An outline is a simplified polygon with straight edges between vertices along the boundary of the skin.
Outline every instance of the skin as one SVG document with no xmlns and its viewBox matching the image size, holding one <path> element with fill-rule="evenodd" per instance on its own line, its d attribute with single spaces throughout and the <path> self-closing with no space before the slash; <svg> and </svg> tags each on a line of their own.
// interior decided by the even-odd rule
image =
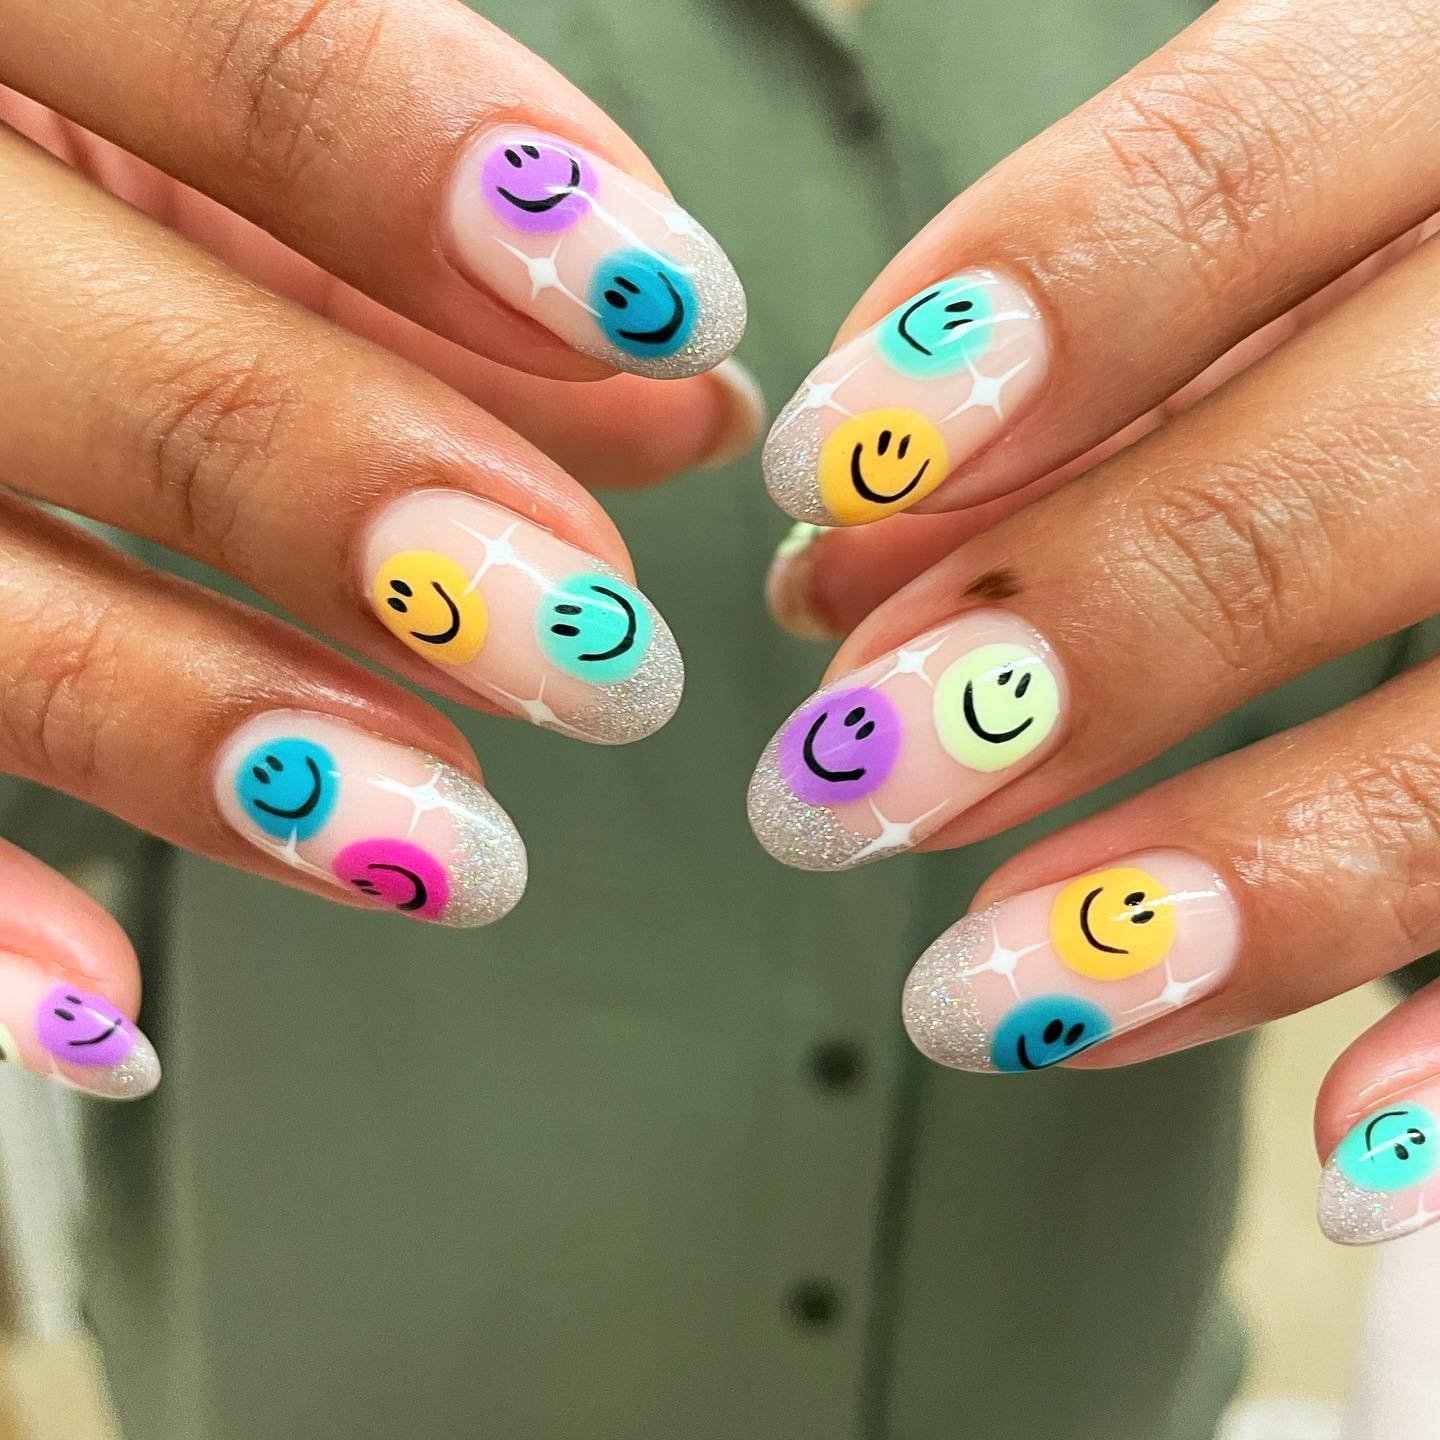
<svg viewBox="0 0 1440 1440">
<path fill-rule="evenodd" d="M 476 697 L 412 655 L 379 625 L 353 582 L 359 538 L 378 506 L 413 489 L 443 485 L 503 504 L 628 575 L 633 571 L 618 533 L 585 486 L 652 484 L 737 442 L 735 394 L 713 376 L 666 383 L 614 374 L 460 276 L 434 240 L 448 174 L 467 136 L 494 123 L 523 122 L 568 138 L 664 191 L 649 162 L 606 116 L 537 58 L 465 8 L 412 0 L 330 6 L 293 0 L 51 5 L 2 0 L 0 75 L 0 298 L 3 482 L 12 489 L 162 542 L 239 578 L 307 624 L 433 690 L 472 706 Z M 0 710 L 0 768 L 74 794 L 178 845 L 335 899 L 337 893 L 253 850 L 222 822 L 210 794 L 210 764 L 222 739 L 260 710 L 300 708 L 334 716 L 479 775 L 470 747 L 436 710 L 286 624 L 145 567 L 22 499 L 0 496 Z M 11 846 L 0 846 L 0 896 L 13 892 L 6 945 L 135 1014 L 139 974 L 125 937 L 69 885 Z"/>
<path fill-rule="evenodd" d="M 906 516 L 818 537 L 774 594 L 799 629 L 847 635 L 825 677 L 832 680 L 966 610 L 1000 602 L 1051 640 L 1074 690 L 1066 738 L 1053 756 L 953 821 L 922 848 L 949 849 L 989 837 L 1133 769 L 1253 696 L 1440 610 L 1435 490 L 1440 484 L 1440 249 L 1425 243 L 1440 205 L 1440 158 L 1430 141 L 1440 110 L 1430 78 L 1440 50 L 1432 7 L 1417 0 L 1222 0 L 1176 41 L 983 177 L 907 246 L 860 301 L 836 340 L 842 344 L 921 289 L 965 266 L 988 266 L 1021 278 L 1045 314 L 1055 351 L 1044 391 L 1006 433 Z M 1431 661 L 1336 713 L 1182 776 L 1029 847 L 983 885 L 972 909 L 1151 848 L 1175 848 L 1203 858 L 1230 882 L 1242 914 L 1243 954 L 1223 990 L 1084 1055 L 1076 1069 L 1133 1063 L 1295 1012 L 1440 948 L 1440 775 L 1433 730 L 1440 674 Z M 1315 1138 L 1322 1157 L 1376 1103 L 1440 1072 L 1440 994 L 1427 992 L 1401 1006 L 1343 1056 L 1321 1090 Z"/>
</svg>

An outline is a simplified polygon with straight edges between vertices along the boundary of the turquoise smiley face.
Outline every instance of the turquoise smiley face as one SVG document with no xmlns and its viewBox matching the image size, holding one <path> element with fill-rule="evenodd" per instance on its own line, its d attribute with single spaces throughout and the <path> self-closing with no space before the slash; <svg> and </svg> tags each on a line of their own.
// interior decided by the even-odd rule
<svg viewBox="0 0 1440 1440">
<path fill-rule="evenodd" d="M 974 363 L 988 349 L 994 334 L 994 307 L 988 293 L 987 282 L 974 276 L 963 276 L 929 287 L 892 312 L 879 326 L 879 349 L 888 363 L 903 374 L 920 378 L 936 378 L 950 375 Z"/>
<path fill-rule="evenodd" d="M 298 737 L 284 737 L 259 745 L 243 759 L 235 778 L 236 794 L 247 815 L 266 833 L 280 840 L 304 840 L 318 832 L 329 818 L 338 797 L 340 778 L 334 759 L 326 749 L 312 741 Z"/>
<path fill-rule="evenodd" d="M 1388 1193 L 1410 1188 L 1425 1182 L 1440 1165 L 1440 1126 L 1428 1109 L 1413 1103 L 1400 1102 L 1380 1109 L 1352 1130 L 1338 1146 L 1335 1159 L 1349 1181 L 1366 1190 Z"/>
<path fill-rule="evenodd" d="M 623 352 L 640 357 L 665 357 L 679 352 L 692 335 L 698 318 L 698 298 L 692 280 L 677 266 L 646 250 L 632 249 L 608 257 L 595 269 L 590 288 L 590 304 L 607 339 Z"/>
<path fill-rule="evenodd" d="M 552 589 L 542 602 L 537 617 L 537 639 L 546 658 L 560 670 L 596 685 L 616 684 L 629 678 L 638 669 L 649 647 L 654 627 L 648 605 L 635 589 L 615 577 L 602 573 L 587 573 L 572 578 Z"/>
</svg>

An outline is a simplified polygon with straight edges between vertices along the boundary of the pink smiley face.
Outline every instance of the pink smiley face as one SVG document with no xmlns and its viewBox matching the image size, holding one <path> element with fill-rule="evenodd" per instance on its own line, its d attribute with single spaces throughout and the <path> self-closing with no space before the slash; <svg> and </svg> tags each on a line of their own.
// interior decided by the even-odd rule
<svg viewBox="0 0 1440 1440">
<path fill-rule="evenodd" d="M 429 920 L 439 920 L 449 897 L 449 881 L 445 868 L 433 855 L 406 841 L 385 837 L 357 841 L 345 847 L 334 858 L 332 869 L 337 878 L 375 905 Z"/>
<path fill-rule="evenodd" d="M 497 145 L 484 160 L 480 184 L 487 203 L 499 219 L 515 230 L 531 234 L 556 234 L 572 228 L 588 213 L 597 184 L 595 170 L 584 156 L 552 141 L 536 138 Z"/>
</svg>

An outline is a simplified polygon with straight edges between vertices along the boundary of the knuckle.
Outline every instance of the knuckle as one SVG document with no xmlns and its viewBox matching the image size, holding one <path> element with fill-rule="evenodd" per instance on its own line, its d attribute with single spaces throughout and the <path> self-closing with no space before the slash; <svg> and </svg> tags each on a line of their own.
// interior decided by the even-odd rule
<svg viewBox="0 0 1440 1440">
<path fill-rule="evenodd" d="M 281 454 L 301 402 L 294 385 L 257 353 L 224 344 L 177 345 L 171 352 L 172 362 L 136 397 L 142 409 L 135 428 L 136 472 L 161 513 L 164 533 L 175 535 L 192 552 L 212 563 L 226 564 L 232 536 L 242 528 L 246 502 L 263 491 L 263 478 Z"/>
<path fill-rule="evenodd" d="M 236 158 L 266 182 L 286 188 L 300 181 L 312 167 L 333 157 L 347 112 L 364 92 L 364 78 L 387 17 L 382 0 L 203 0 L 201 31 L 206 52 L 216 56 L 210 71 L 216 87 L 235 102 L 221 107 L 223 148 L 228 159 Z"/>
<path fill-rule="evenodd" d="M 1119 170 L 1130 203 L 1119 212 L 1147 245 L 1157 230 L 1203 260 L 1224 256 L 1227 269 L 1212 277 L 1204 263 L 1195 268 L 1200 283 L 1227 287 L 1235 282 L 1235 266 L 1252 256 L 1258 270 L 1281 239 L 1274 230 L 1291 206 L 1286 202 L 1294 184 L 1305 182 L 1298 172 L 1296 137 L 1311 132 L 1319 123 L 1312 111 L 1322 102 L 1291 87 L 1288 67 L 1259 71 L 1212 49 L 1206 52 L 1178 52 L 1165 69 L 1150 73 L 1119 89 L 1098 113 L 1100 133 Z M 1261 254 L 1257 238 L 1264 229 L 1270 242 Z"/>
</svg>

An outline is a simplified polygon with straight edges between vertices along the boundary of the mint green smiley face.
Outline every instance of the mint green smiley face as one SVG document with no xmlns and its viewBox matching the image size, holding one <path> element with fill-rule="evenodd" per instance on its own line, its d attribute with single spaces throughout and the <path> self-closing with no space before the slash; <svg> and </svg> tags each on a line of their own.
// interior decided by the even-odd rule
<svg viewBox="0 0 1440 1440">
<path fill-rule="evenodd" d="M 1338 1165 L 1347 1178 L 1362 1189 L 1388 1193 L 1415 1187 L 1429 1178 L 1440 1164 L 1440 1126 L 1430 1111 L 1416 1104 L 1400 1102 L 1379 1110 L 1353 1129 L 1340 1144 L 1335 1155 Z"/>
<path fill-rule="evenodd" d="M 888 363 L 903 374 L 919 378 L 938 378 L 955 373 L 973 363 L 988 350 L 994 335 L 994 308 L 985 281 L 974 276 L 961 276 L 927 288 L 891 313 L 879 326 L 879 349 Z"/>
<path fill-rule="evenodd" d="M 650 609 L 639 593 L 619 579 L 601 572 L 576 576 L 551 589 L 542 602 L 536 620 L 537 639 L 546 658 L 560 670 L 596 685 L 612 685 L 628 679 L 641 665 L 652 639 L 653 625 Z"/>
</svg>

